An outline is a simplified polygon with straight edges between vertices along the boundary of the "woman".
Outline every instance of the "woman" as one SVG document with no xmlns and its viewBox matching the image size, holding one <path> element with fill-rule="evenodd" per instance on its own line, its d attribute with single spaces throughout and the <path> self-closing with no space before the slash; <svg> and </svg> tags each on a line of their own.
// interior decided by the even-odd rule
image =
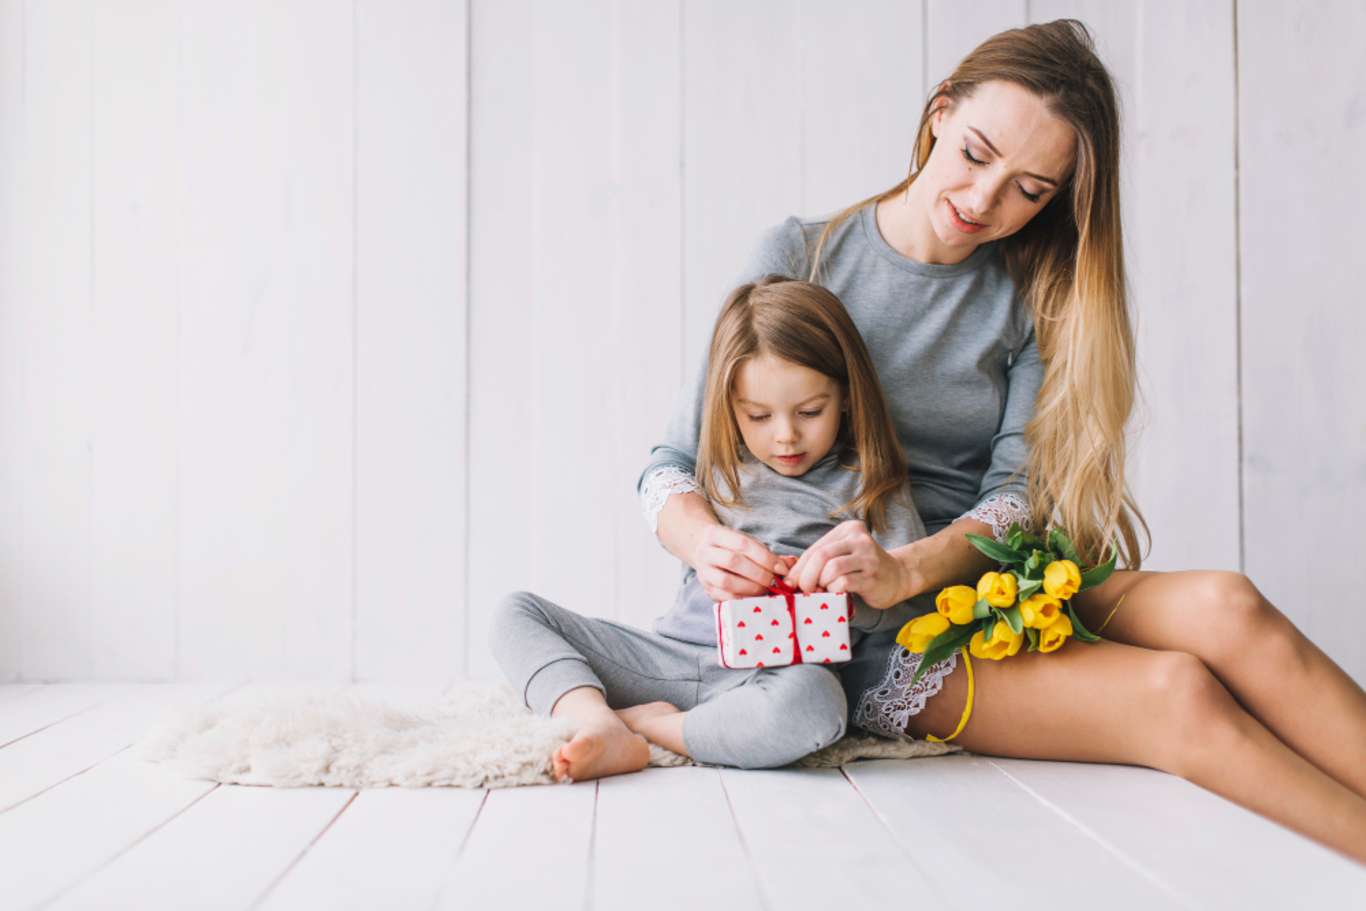
<svg viewBox="0 0 1366 911">
<path fill-rule="evenodd" d="M 924 107 L 910 176 L 898 186 L 820 223 L 790 220 L 762 237 L 737 279 L 783 270 L 821 279 L 845 302 L 873 351 L 930 537 L 887 551 L 858 523 L 844 523 L 807 550 L 786 576 L 803 589 L 849 590 L 878 608 L 976 577 L 990 565 L 963 537 L 965 532 L 999 536 L 1012 520 L 1065 526 L 1093 562 L 1117 539 L 1124 570 L 1076 599 L 1082 620 L 1108 641 L 976 663 L 977 690 L 971 719 L 956 740 L 972 752 L 1013 757 L 1139 764 L 1174 773 L 1366 863 L 1366 693 L 1237 572 L 1139 572 L 1139 513 L 1124 484 L 1125 431 L 1135 389 L 1134 344 L 1125 295 L 1118 186 L 1119 134 L 1114 88 L 1083 25 L 1061 21 L 998 34 L 968 55 Z M 784 568 L 760 542 L 718 525 L 690 477 L 696 424 L 694 404 L 679 414 L 642 477 L 642 500 L 666 547 L 694 568 L 707 593 L 716 600 L 757 594 Z M 966 701 L 967 681 L 950 658 L 907 693 L 902 685 L 920 657 L 872 636 L 844 675 L 857 726 L 916 737 L 954 731 Z"/>
</svg>

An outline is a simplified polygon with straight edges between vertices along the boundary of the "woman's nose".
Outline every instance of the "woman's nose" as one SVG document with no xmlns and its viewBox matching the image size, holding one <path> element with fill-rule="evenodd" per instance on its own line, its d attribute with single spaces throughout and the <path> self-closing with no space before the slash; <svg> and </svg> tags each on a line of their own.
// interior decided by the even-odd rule
<svg viewBox="0 0 1366 911">
<path fill-rule="evenodd" d="M 972 216 L 978 219 L 985 220 L 989 212 L 993 209 L 1002 186 L 1002 179 L 995 176 L 984 175 L 974 182 L 968 194 L 968 203 L 973 209 Z"/>
</svg>

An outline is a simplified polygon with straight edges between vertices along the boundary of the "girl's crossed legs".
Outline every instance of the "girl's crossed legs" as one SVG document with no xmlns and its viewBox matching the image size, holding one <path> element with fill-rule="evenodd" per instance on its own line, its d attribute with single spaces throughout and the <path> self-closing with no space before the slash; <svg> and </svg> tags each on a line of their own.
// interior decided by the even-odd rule
<svg viewBox="0 0 1366 911">
<path fill-rule="evenodd" d="M 510 594 L 497 609 L 491 629 L 491 649 L 508 678 L 528 706 L 539 714 L 574 718 L 582 724 L 572 740 L 555 750 L 555 776 L 584 779 L 638 770 L 648 762 L 648 747 L 636 734 L 705 763 L 750 768 L 781 766 L 836 741 L 845 733 L 847 701 L 837 675 L 821 665 L 797 665 L 767 669 L 731 669 L 718 666 L 715 646 L 702 646 L 671 639 L 608 620 L 581 616 L 529 592 Z"/>
<path fill-rule="evenodd" d="M 1002 661 L 974 660 L 977 687 L 971 719 L 956 741 L 972 752 L 1008 757 L 1136 764 L 1169 771 L 1366 863 L 1366 774 L 1351 758 L 1366 755 L 1366 693 L 1259 594 L 1241 574 L 1213 572 L 1157 573 L 1128 571 L 1078 598 L 1081 617 L 1093 631 L 1121 604 L 1102 632 L 1107 640 L 1088 645 L 1070 642 L 1054 654 L 1022 653 Z M 955 672 L 944 679 L 944 688 L 908 723 L 908 734 L 945 736 L 956 727 L 966 699 L 967 675 Z"/>
</svg>

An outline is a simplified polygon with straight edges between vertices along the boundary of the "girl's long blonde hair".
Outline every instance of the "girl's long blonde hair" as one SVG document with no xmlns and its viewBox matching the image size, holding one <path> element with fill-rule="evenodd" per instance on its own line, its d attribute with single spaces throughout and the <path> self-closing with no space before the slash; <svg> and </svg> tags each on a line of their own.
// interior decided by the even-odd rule
<svg viewBox="0 0 1366 911">
<path fill-rule="evenodd" d="M 1148 529 L 1125 481 L 1126 427 L 1136 396 L 1135 342 L 1128 309 L 1119 194 L 1119 111 L 1114 85 L 1084 24 L 1074 20 L 1060 20 L 999 33 L 971 51 L 928 99 L 921 116 L 908 177 L 893 188 L 841 211 L 826 225 L 810 256 L 812 282 L 818 280 L 821 253 L 830 234 L 841 222 L 867 205 L 904 193 L 927 162 L 935 143 L 930 121 L 936 109 L 968 98 L 981 84 L 998 80 L 1021 86 L 1040 99 L 1049 111 L 1070 125 L 1076 135 L 1076 164 L 1066 184 L 1021 230 L 999 242 L 1000 259 L 1030 307 L 1045 374 L 1033 417 L 1026 428 L 1029 506 L 1039 529 L 1058 521 L 1068 529 L 1083 556 L 1095 562 L 1118 537 L 1122 563 L 1135 570 L 1141 563 L 1138 528 Z"/>
<path fill-rule="evenodd" d="M 730 399 L 740 366 L 767 353 L 834 378 L 848 397 L 849 411 L 835 445 L 843 446 L 842 461 L 858 470 L 861 479 L 853 499 L 830 515 L 853 514 L 877 532 L 886 527 L 886 508 L 903 490 L 907 477 L 906 463 L 868 349 L 846 309 L 832 292 L 816 284 L 774 275 L 738 287 L 728 298 L 718 316 L 710 348 L 698 452 L 697 475 L 709 499 L 728 505 L 743 505 L 737 472 L 743 456 L 743 442 Z M 856 452 L 858 464 L 851 464 L 844 458 Z"/>
</svg>

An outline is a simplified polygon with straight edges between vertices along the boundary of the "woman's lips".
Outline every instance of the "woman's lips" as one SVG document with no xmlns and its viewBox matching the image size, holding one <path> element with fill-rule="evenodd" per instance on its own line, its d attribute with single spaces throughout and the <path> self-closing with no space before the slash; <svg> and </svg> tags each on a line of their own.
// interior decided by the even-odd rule
<svg viewBox="0 0 1366 911">
<path fill-rule="evenodd" d="M 952 202 L 946 201 L 949 211 L 950 220 L 958 231 L 969 234 L 975 233 L 984 229 L 987 225 L 979 223 L 968 221 L 963 218 Z"/>
<path fill-rule="evenodd" d="M 775 458 L 785 464 L 792 465 L 800 463 L 805 456 L 805 452 L 792 455 L 776 455 Z"/>
</svg>

